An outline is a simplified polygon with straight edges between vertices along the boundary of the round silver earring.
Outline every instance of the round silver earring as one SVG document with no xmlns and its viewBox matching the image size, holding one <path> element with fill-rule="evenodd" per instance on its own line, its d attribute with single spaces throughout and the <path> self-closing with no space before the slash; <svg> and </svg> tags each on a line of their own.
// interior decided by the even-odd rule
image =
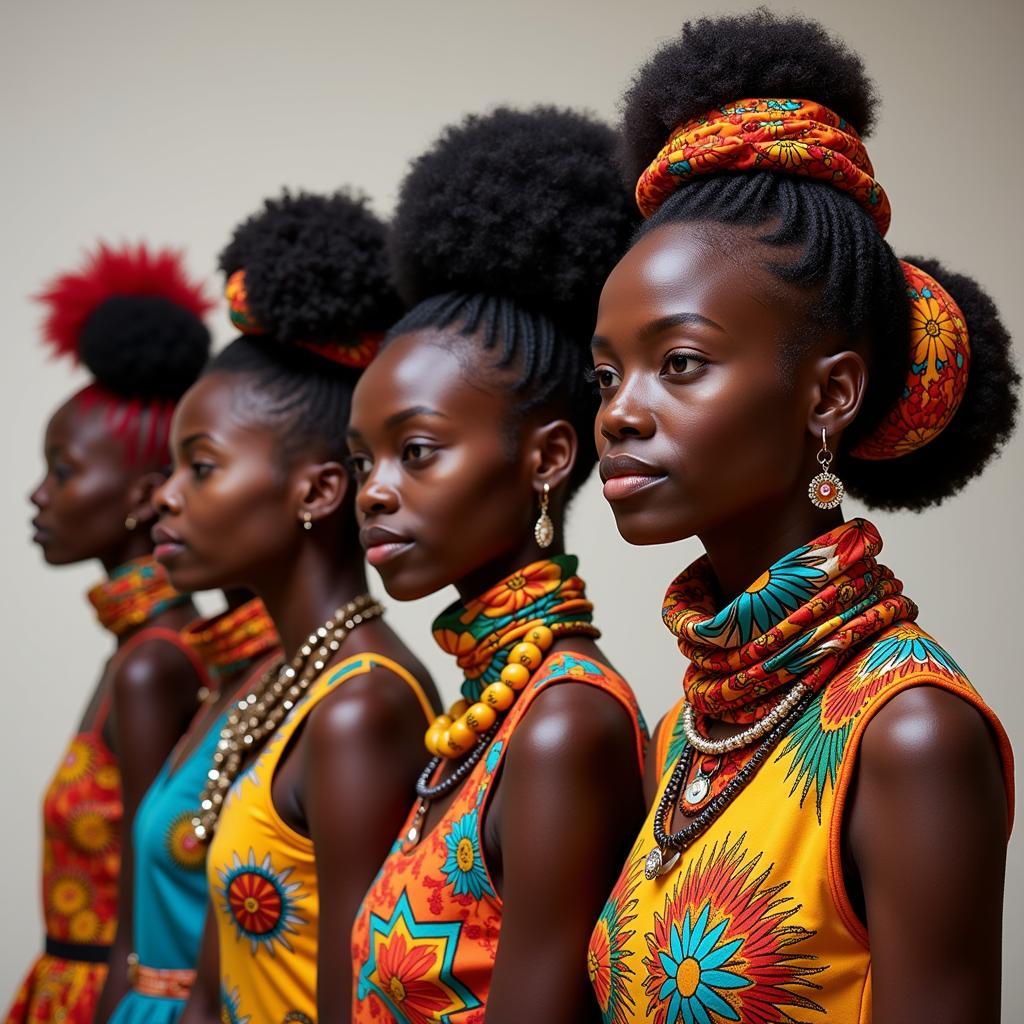
<svg viewBox="0 0 1024 1024">
<path fill-rule="evenodd" d="M 308 511 L 304 511 L 300 513 L 300 518 L 302 522 L 304 530 L 312 530 L 312 514 Z"/>
<path fill-rule="evenodd" d="M 138 521 L 137 517 L 129 513 L 124 520 L 124 526 L 126 530 L 130 532 L 135 530 L 138 525 Z"/>
</svg>

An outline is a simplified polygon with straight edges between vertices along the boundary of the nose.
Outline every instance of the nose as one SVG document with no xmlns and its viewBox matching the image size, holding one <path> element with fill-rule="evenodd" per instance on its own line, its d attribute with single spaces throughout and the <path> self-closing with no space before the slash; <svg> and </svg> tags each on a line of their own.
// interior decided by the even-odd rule
<svg viewBox="0 0 1024 1024">
<path fill-rule="evenodd" d="M 628 437 L 639 438 L 649 438 L 655 433 L 656 427 L 650 404 L 646 399 L 642 379 L 635 376 L 623 380 L 611 398 L 599 409 L 595 423 L 598 444 L 603 439 L 607 441 L 621 440 Z"/>
<path fill-rule="evenodd" d="M 45 479 L 33 490 L 29 497 L 29 502 L 41 511 L 49 504 L 49 497 Z"/>
<path fill-rule="evenodd" d="M 179 514 L 182 507 L 180 495 L 177 485 L 177 472 L 173 472 L 169 478 L 157 488 L 153 495 L 152 503 L 159 516 Z"/>
<path fill-rule="evenodd" d="M 356 500 L 357 511 L 364 516 L 379 514 L 390 514 L 396 511 L 400 505 L 397 489 L 387 481 L 384 474 L 378 464 L 363 483 L 358 492 Z"/>
</svg>

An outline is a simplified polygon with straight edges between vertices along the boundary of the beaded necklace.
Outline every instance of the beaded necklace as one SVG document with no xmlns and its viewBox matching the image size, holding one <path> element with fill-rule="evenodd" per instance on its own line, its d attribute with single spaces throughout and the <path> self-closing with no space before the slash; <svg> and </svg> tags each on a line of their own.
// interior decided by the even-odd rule
<svg viewBox="0 0 1024 1024">
<path fill-rule="evenodd" d="M 200 811 L 191 821 L 196 837 L 204 843 L 211 838 L 228 791 L 240 773 L 244 758 L 284 720 L 352 630 L 362 623 L 381 615 L 384 607 L 365 593 L 338 609 L 331 618 L 310 634 L 289 663 L 280 662 L 270 669 L 247 695 L 237 702 L 221 732 L 205 787 L 200 797 Z"/>
<path fill-rule="evenodd" d="M 166 569 L 149 554 L 126 563 L 111 571 L 109 579 L 91 587 L 86 596 L 95 609 L 100 623 L 118 637 L 142 625 L 168 609 L 189 602 L 189 596 L 176 591 L 170 582 Z"/>
<path fill-rule="evenodd" d="M 466 605 L 454 604 L 434 621 L 434 637 L 444 650 L 455 655 L 464 672 L 463 697 L 435 719 L 425 735 L 425 744 L 432 758 L 417 781 L 418 808 L 404 840 L 408 846 L 417 843 L 431 802 L 455 789 L 478 762 L 499 729 L 502 719 L 543 662 L 556 638 L 576 635 L 597 638 L 601 633 L 591 622 L 593 605 L 586 599 L 584 582 L 576 573 L 578 558 L 562 554 L 527 565 Z M 431 784 L 444 759 L 460 762 L 445 777 Z"/>
<path fill-rule="evenodd" d="M 205 663 L 213 676 L 219 679 L 247 672 L 279 644 L 276 629 L 261 600 L 254 598 L 239 607 L 209 619 L 199 620 L 186 627 L 181 634 L 184 641 Z"/>
</svg>

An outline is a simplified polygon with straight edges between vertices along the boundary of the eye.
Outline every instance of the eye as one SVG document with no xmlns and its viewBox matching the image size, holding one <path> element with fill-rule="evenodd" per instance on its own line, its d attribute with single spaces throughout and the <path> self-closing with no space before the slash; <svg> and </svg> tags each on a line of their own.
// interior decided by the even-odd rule
<svg viewBox="0 0 1024 1024">
<path fill-rule="evenodd" d="M 690 376 L 698 372 L 708 365 L 708 361 L 692 352 L 678 350 L 670 353 L 666 358 L 662 370 L 662 376 Z"/>
<path fill-rule="evenodd" d="M 70 467 L 65 464 L 58 463 L 53 465 L 52 472 L 58 484 L 62 484 L 68 481 L 72 475 L 72 471 Z"/>
<path fill-rule="evenodd" d="M 616 370 L 606 364 L 600 364 L 593 368 L 585 371 L 585 379 L 589 382 L 595 384 L 599 392 L 605 392 L 616 388 L 622 380 Z"/>
<path fill-rule="evenodd" d="M 348 470 L 357 482 L 362 482 L 368 477 L 372 467 L 372 462 L 368 456 L 356 453 L 349 455 L 346 461 Z"/>
<path fill-rule="evenodd" d="M 403 448 L 402 455 L 403 462 L 412 463 L 421 463 L 430 457 L 437 450 L 437 446 L 431 444 L 427 442 L 418 440 L 413 440 L 406 442 Z"/>
<path fill-rule="evenodd" d="M 190 466 L 194 478 L 201 481 L 213 472 L 215 467 L 212 463 L 199 461 L 191 461 Z"/>
</svg>

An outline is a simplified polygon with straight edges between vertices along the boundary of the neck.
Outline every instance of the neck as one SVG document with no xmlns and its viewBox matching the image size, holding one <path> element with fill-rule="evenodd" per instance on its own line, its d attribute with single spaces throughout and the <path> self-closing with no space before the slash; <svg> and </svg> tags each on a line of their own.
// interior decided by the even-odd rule
<svg viewBox="0 0 1024 1024">
<path fill-rule="evenodd" d="M 779 507 L 763 504 L 745 513 L 740 517 L 701 533 L 700 538 L 715 574 L 722 601 L 729 601 L 742 592 L 780 558 L 845 521 L 840 508 L 824 511 L 813 507 L 804 495 L 799 495 L 795 502 L 790 498 Z"/>
<path fill-rule="evenodd" d="M 564 545 L 558 539 L 547 549 L 541 549 L 537 544 L 531 532 L 527 538 L 519 545 L 474 571 L 455 583 L 460 600 L 465 603 L 477 597 L 499 582 L 525 566 L 540 560 L 551 558 L 565 553 Z M 562 523 L 556 523 L 556 537 L 562 537 Z"/>
<path fill-rule="evenodd" d="M 316 629 L 333 616 L 336 610 L 367 590 L 365 566 L 361 557 L 346 556 L 342 551 L 323 552 L 311 544 L 305 544 L 283 573 L 271 574 L 267 581 L 257 583 L 255 587 L 277 629 L 285 657 L 290 658 Z"/>
<path fill-rule="evenodd" d="M 125 532 L 124 542 L 116 550 L 104 555 L 99 558 L 105 572 L 109 576 L 114 570 L 130 561 L 152 554 L 152 543 L 147 526 L 141 526 L 134 530 Z"/>
</svg>

